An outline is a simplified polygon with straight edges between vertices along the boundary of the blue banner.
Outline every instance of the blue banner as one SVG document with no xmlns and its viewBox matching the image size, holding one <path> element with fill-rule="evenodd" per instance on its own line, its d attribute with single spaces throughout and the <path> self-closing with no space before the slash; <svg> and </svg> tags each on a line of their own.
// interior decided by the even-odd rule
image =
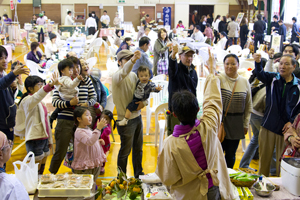
<svg viewBox="0 0 300 200">
<path fill-rule="evenodd" d="M 171 7 L 164 7 L 163 10 L 163 19 L 164 25 L 170 25 L 171 27 Z"/>
</svg>

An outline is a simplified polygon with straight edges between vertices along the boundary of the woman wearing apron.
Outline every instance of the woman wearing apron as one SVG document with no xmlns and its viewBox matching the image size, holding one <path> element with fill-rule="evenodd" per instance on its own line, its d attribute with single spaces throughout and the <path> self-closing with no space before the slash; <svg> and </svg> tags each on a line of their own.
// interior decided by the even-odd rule
<svg viewBox="0 0 300 200">
<path fill-rule="evenodd" d="M 38 26 L 37 30 L 38 36 L 38 42 L 44 43 L 44 36 L 45 30 L 44 26 L 45 22 L 45 18 L 43 18 L 43 13 L 41 13 L 40 12 L 39 17 L 36 22 L 36 23 Z"/>
</svg>

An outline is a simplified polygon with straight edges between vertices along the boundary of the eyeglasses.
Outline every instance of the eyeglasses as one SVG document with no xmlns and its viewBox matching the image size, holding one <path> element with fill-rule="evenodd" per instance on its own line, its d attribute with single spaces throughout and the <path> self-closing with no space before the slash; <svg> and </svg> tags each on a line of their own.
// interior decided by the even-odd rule
<svg viewBox="0 0 300 200">
<path fill-rule="evenodd" d="M 9 147 L 11 150 L 13 146 L 13 141 L 12 140 L 8 140 L 8 144 L 5 146 L 4 146 L 2 150 L 4 150 Z"/>
</svg>

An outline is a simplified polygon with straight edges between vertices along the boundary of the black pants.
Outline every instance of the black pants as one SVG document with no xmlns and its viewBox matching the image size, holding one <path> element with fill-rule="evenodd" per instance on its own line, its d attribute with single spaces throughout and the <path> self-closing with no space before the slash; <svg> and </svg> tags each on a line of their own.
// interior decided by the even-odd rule
<svg viewBox="0 0 300 200">
<path fill-rule="evenodd" d="M 293 41 L 299 42 L 299 38 L 295 35 L 292 35 L 291 39 L 291 43 L 295 42 Z"/>
<path fill-rule="evenodd" d="M 221 144 L 224 152 L 225 154 L 225 158 L 227 165 L 228 168 L 233 168 L 234 166 L 235 161 L 236 157 L 236 153 L 240 140 L 234 140 L 224 139 L 224 140 Z"/>
<path fill-rule="evenodd" d="M 108 25 L 105 24 L 101 22 L 102 28 L 108 28 Z"/>
<path fill-rule="evenodd" d="M 256 33 L 254 39 L 254 54 L 258 48 L 257 46 L 259 41 L 260 44 L 263 44 L 264 40 L 264 34 Z"/>
<path fill-rule="evenodd" d="M 129 120 L 127 125 L 125 126 L 117 126 L 117 129 L 120 136 L 121 143 L 121 147 L 119 151 L 117 163 L 117 166 L 121 167 L 122 171 L 126 174 L 128 157 L 132 148 L 132 162 L 134 170 L 134 175 L 136 179 L 140 176 L 138 175 L 143 175 L 142 161 L 143 149 L 143 125 L 141 116 Z"/>
<path fill-rule="evenodd" d="M 89 27 L 88 30 L 88 35 L 94 35 L 96 31 L 95 32 L 95 27 Z"/>
<path fill-rule="evenodd" d="M 218 39 L 220 39 L 220 35 L 219 35 L 218 31 L 214 30 L 214 38 L 215 36 L 214 44 L 217 44 Z"/>
<path fill-rule="evenodd" d="M 44 33 L 42 28 L 38 34 L 38 42 L 40 42 L 44 43 Z M 40 36 L 42 36 L 42 39 L 40 39 Z"/>
<path fill-rule="evenodd" d="M 240 44 L 242 49 L 246 48 L 245 47 L 245 43 L 246 45 L 247 40 L 240 40 Z"/>
<path fill-rule="evenodd" d="M 237 39 L 239 38 L 235 37 L 232 37 L 234 38 L 230 37 L 228 40 L 228 45 L 230 46 L 238 44 L 237 43 Z M 234 42 L 233 43 L 233 41 L 234 41 Z"/>
</svg>

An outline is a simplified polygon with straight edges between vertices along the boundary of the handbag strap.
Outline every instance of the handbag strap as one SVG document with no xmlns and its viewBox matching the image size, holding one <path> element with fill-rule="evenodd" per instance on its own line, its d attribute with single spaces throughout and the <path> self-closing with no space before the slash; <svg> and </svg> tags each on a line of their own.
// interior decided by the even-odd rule
<svg viewBox="0 0 300 200">
<path fill-rule="evenodd" d="M 226 117 L 231 103 L 235 90 L 238 80 L 236 80 L 232 93 L 228 106 L 225 113 L 224 117 Z"/>
</svg>

